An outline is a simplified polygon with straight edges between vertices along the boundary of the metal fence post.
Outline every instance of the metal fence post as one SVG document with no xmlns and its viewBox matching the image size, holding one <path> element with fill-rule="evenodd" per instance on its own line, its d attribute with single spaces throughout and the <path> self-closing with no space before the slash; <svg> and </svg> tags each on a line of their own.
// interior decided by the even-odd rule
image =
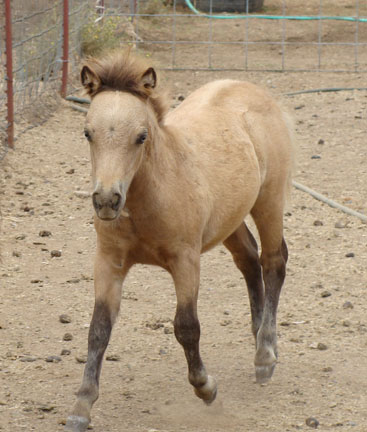
<svg viewBox="0 0 367 432">
<path fill-rule="evenodd" d="M 69 63 L 69 0 L 64 0 L 63 3 L 63 55 L 62 60 L 63 64 L 62 65 L 62 78 L 61 95 L 64 99 L 67 94 L 68 69 Z"/>
<path fill-rule="evenodd" d="M 14 111 L 13 88 L 13 71 L 12 48 L 12 33 L 11 10 L 11 4 L 10 0 L 4 0 L 5 10 L 5 22 L 6 44 L 6 70 L 7 92 L 7 140 L 9 148 L 14 148 Z"/>
</svg>

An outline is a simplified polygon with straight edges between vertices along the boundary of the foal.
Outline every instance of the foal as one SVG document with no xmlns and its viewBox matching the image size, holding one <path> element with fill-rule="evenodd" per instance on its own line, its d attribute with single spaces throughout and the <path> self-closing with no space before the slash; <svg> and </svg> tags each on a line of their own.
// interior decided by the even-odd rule
<svg viewBox="0 0 367 432">
<path fill-rule="evenodd" d="M 184 349 L 188 366 L 188 378 L 197 396 L 209 404 L 215 399 L 217 390 L 216 380 L 207 373 L 199 353 L 200 328 L 197 311 L 200 270 L 200 254 L 222 242 L 232 254 L 235 263 L 245 277 L 249 294 L 252 319 L 252 330 L 256 343 L 255 367 L 258 383 L 270 379 L 277 361 L 276 332 L 276 313 L 280 291 L 285 277 L 287 249 L 283 236 L 283 210 L 291 179 L 293 153 L 287 116 L 269 95 L 259 88 L 246 82 L 225 80 L 209 83 L 193 93 L 177 108 L 170 113 L 166 112 L 167 101 L 156 89 L 156 71 L 142 60 L 128 53 L 121 53 L 87 61 L 81 72 L 82 83 L 92 99 L 85 126 L 85 135 L 90 144 L 97 247 L 94 270 L 95 305 L 88 338 L 88 358 L 81 387 L 73 411 L 67 422 L 67 431 L 85 431 L 90 421 L 90 411 L 98 396 L 101 364 L 120 305 L 122 284 L 130 268 L 136 263 L 159 265 L 172 275 L 177 297 L 177 306 L 174 324 L 175 336 Z M 261 241 L 262 253 L 259 259 L 256 242 L 243 220 L 249 213 L 254 218 Z"/>
</svg>

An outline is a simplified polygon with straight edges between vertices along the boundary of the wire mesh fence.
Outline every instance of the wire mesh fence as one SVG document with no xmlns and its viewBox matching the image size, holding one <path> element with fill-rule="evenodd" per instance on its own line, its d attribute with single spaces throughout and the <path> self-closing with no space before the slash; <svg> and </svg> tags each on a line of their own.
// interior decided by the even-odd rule
<svg viewBox="0 0 367 432">
<path fill-rule="evenodd" d="M 121 17 L 121 25 L 125 27 L 125 32 L 121 33 L 120 43 L 133 44 L 143 50 L 162 50 L 162 61 L 167 69 L 240 70 L 291 71 L 367 71 L 367 2 L 356 0 L 335 1 L 331 0 L 267 0 L 258 2 L 250 0 L 235 1 L 227 0 L 173 0 L 169 1 L 149 0 L 134 1 L 104 0 L 104 13 L 108 16 L 114 15 Z M 197 59 L 193 63 L 188 53 L 197 52 Z M 261 12 L 257 11 L 256 5 L 264 6 Z M 274 57 L 274 51 L 279 55 Z"/>
<path fill-rule="evenodd" d="M 367 2 L 360 0 L 311 0 L 307 2 L 296 0 L 68 0 L 69 35 L 69 56 L 68 61 L 69 77 L 67 93 L 74 92 L 74 78 L 81 56 L 89 54 L 97 54 L 102 50 L 132 45 L 149 56 L 153 51 L 163 69 L 186 70 L 316 71 L 367 72 Z M 60 101 L 59 94 L 64 61 L 63 52 L 64 35 L 63 24 L 63 8 L 66 0 L 39 0 L 35 1 L 11 0 L 12 23 L 14 120 L 16 125 L 16 136 L 48 118 Z M 6 119 L 7 89 L 6 68 L 0 67 L 0 138 L 4 144 L 9 125 Z M 0 58 L 3 67 L 6 61 L 4 14 L 0 14 Z M 0 160 L 5 153 L 6 145 L 0 147 Z"/>
<path fill-rule="evenodd" d="M 64 32 L 63 27 L 63 0 L 42 0 L 25 2 L 21 0 L 11 0 L 12 51 L 12 74 L 14 113 L 14 121 L 16 125 L 16 138 L 25 131 L 44 122 L 55 109 L 60 101 L 58 94 L 61 86 L 61 76 L 63 61 Z M 94 5 L 92 1 L 73 0 L 69 2 L 69 28 L 70 52 L 68 67 L 71 72 L 75 69 L 80 57 L 80 31 Z M 6 113 L 6 107 L 8 99 L 6 92 L 8 78 L 4 66 L 0 73 L 0 135 L 4 144 L 1 148 L 0 155 L 0 160 L 6 151 L 6 131 L 9 126 Z M 0 25 L 0 57 L 3 65 L 7 62 L 5 43 L 5 24 L 3 19 Z M 68 92 L 73 91 L 70 85 Z"/>
</svg>

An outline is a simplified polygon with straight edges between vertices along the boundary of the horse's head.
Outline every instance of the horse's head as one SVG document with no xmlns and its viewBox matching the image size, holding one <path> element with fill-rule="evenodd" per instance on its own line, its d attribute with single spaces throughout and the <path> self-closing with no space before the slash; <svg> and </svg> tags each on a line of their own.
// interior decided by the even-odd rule
<svg viewBox="0 0 367 432">
<path fill-rule="evenodd" d="M 85 126 L 85 135 L 90 144 L 93 184 L 94 182 L 93 203 L 97 216 L 103 220 L 113 220 L 119 217 L 125 205 L 127 194 L 132 181 L 139 168 L 145 152 L 144 148 L 151 141 L 152 123 L 160 120 L 155 114 L 153 91 L 156 85 L 156 74 L 154 69 L 135 59 L 131 60 L 128 54 L 118 55 L 100 60 L 92 59 L 87 62 L 82 69 L 81 74 L 82 83 L 92 99 Z"/>
</svg>

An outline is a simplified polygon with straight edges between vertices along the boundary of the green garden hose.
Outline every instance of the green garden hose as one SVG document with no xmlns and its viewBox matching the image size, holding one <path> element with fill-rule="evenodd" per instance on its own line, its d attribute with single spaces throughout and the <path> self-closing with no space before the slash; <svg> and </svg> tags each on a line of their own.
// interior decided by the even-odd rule
<svg viewBox="0 0 367 432">
<path fill-rule="evenodd" d="M 293 16 L 271 15 L 259 15 L 255 14 L 237 15 L 218 15 L 204 14 L 197 10 L 193 5 L 190 0 L 185 0 L 187 7 L 194 13 L 203 17 L 215 19 L 257 19 L 280 20 L 300 20 L 298 21 L 325 20 L 347 21 L 354 22 L 367 22 L 367 18 L 352 17 L 334 16 Z"/>
</svg>

